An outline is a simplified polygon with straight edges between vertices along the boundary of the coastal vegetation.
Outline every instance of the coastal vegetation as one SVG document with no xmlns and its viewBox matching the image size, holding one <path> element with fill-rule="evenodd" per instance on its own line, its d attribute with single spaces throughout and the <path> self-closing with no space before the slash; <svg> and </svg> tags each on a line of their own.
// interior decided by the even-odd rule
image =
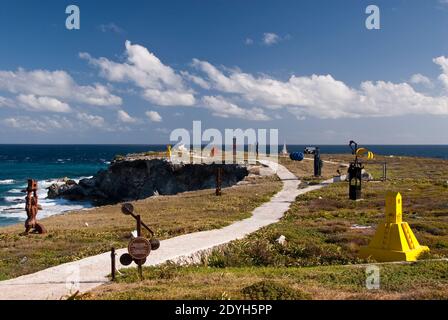
<svg viewBox="0 0 448 320">
<path fill-rule="evenodd" d="M 203 259 L 203 263 L 186 268 L 171 264 L 145 269 L 146 282 L 137 282 L 135 270 L 127 270 L 119 277 L 118 283 L 102 286 L 84 298 L 103 299 L 226 299 L 274 298 L 286 299 L 299 297 L 305 299 L 411 299 L 448 298 L 448 216 L 448 160 L 405 157 L 391 157 L 377 156 L 376 162 L 366 163 L 366 170 L 376 178 L 382 175 L 382 162 L 388 161 L 388 180 L 384 182 L 372 181 L 363 183 L 363 198 L 360 202 L 348 200 L 348 182 L 342 182 L 299 196 L 281 221 L 214 251 Z M 402 192 L 403 200 L 403 220 L 409 223 L 420 243 L 429 246 L 431 251 L 416 263 L 380 265 L 381 285 L 380 290 L 367 290 L 365 284 L 366 279 L 364 263 L 374 263 L 357 257 L 359 248 L 368 244 L 374 233 L 377 225 L 384 217 L 385 192 L 390 190 Z M 281 159 L 282 163 L 292 170 L 312 172 L 308 167 L 311 161 L 290 163 L 288 159 Z M 326 155 L 323 159 L 348 163 L 353 158 L 346 155 Z M 285 241 L 282 245 L 278 240 L 283 234 Z"/>
<path fill-rule="evenodd" d="M 381 281 L 379 290 L 367 290 L 365 266 L 356 265 L 346 266 L 292 267 L 262 267 L 216 268 L 191 266 L 187 267 L 181 267 L 174 265 L 168 265 L 144 269 L 144 281 L 139 281 L 135 270 L 125 270 L 116 283 L 107 284 L 77 298 L 83 299 L 130 300 L 212 299 L 222 300 L 238 299 L 272 300 L 279 299 L 283 300 L 336 299 L 448 299 L 448 263 L 444 261 L 422 261 L 417 263 L 407 264 L 397 264 L 380 265 L 380 271 Z"/>
<path fill-rule="evenodd" d="M 132 232 L 135 228 L 135 222 L 122 214 L 119 204 L 99 207 L 93 209 L 71 212 L 39 220 L 49 232 L 44 235 L 35 235 L 21 236 L 23 225 L 17 225 L 0 228 L 0 280 L 8 279 L 38 271 L 49 267 L 76 260 L 108 251 L 113 247 L 119 248 L 126 247 Z M 188 233 L 224 227 L 235 221 L 249 217 L 252 210 L 270 199 L 281 187 L 281 183 L 276 176 L 266 177 L 255 177 L 247 178 L 243 184 L 223 189 L 222 197 L 215 197 L 215 189 L 210 189 L 184 193 L 171 196 L 157 196 L 142 200 L 132 202 L 144 221 L 154 229 L 158 238 L 164 239 Z"/>
</svg>

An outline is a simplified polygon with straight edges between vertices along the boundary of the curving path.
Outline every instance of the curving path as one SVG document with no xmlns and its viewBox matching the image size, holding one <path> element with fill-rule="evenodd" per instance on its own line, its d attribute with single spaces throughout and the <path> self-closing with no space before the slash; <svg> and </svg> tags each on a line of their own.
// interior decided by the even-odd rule
<svg viewBox="0 0 448 320">
<path fill-rule="evenodd" d="M 145 265 L 147 266 L 160 264 L 170 260 L 180 262 L 191 261 L 199 257 L 201 253 L 234 240 L 243 238 L 247 235 L 256 231 L 263 227 L 278 221 L 288 209 L 298 195 L 322 188 L 327 185 L 344 178 L 334 178 L 317 185 L 301 189 L 297 189 L 301 181 L 282 165 L 267 161 L 260 161 L 265 165 L 276 171 L 278 176 L 283 181 L 283 188 L 268 202 L 253 210 L 251 217 L 234 223 L 224 228 L 188 234 L 161 241 L 160 249 L 151 253 Z M 0 300 L 27 300 L 60 299 L 78 291 L 83 293 L 109 281 L 107 277 L 110 272 L 110 252 L 49 268 L 32 274 L 0 282 Z M 121 249 L 116 252 L 118 257 L 128 249 Z M 117 258 L 117 269 L 124 268 L 120 263 Z"/>
</svg>

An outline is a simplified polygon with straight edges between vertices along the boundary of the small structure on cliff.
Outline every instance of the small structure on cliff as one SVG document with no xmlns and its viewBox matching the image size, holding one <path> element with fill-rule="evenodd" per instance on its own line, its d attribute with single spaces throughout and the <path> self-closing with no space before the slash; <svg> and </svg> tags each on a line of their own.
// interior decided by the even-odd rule
<svg viewBox="0 0 448 320">
<path fill-rule="evenodd" d="M 288 151 L 287 150 L 286 141 L 283 146 L 283 148 L 281 152 L 281 155 L 285 156 L 289 155 Z"/>
</svg>

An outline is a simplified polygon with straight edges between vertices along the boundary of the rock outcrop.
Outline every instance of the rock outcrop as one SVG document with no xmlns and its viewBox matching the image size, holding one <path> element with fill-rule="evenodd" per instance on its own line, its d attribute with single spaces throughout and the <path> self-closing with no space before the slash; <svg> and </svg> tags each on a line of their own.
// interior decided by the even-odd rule
<svg viewBox="0 0 448 320">
<path fill-rule="evenodd" d="M 111 164 L 108 169 L 99 171 L 93 178 L 80 180 L 78 184 L 74 183 L 60 185 L 56 184 L 49 187 L 48 198 L 63 198 L 71 200 L 89 200 L 100 204 L 113 203 L 147 198 L 157 194 L 164 195 L 173 195 L 181 192 L 212 188 L 215 188 L 217 164 L 174 164 L 163 159 L 130 160 L 118 161 Z M 232 186 L 246 177 L 250 173 L 245 166 L 234 164 L 224 164 L 222 168 L 222 187 Z"/>
</svg>

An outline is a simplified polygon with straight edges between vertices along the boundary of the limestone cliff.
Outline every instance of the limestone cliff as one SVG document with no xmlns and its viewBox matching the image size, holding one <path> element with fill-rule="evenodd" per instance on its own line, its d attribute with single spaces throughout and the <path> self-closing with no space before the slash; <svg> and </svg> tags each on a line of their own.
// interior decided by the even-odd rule
<svg viewBox="0 0 448 320">
<path fill-rule="evenodd" d="M 93 178 L 80 180 L 78 184 L 65 185 L 53 185 L 49 188 L 48 197 L 53 198 L 61 197 L 71 200 L 90 200 L 99 203 L 114 203 L 131 200 L 143 199 L 157 194 L 164 195 L 173 195 L 181 192 L 212 188 L 215 188 L 215 177 L 217 165 L 213 164 L 174 164 L 163 159 L 125 159 L 125 160 L 113 162 L 108 169 L 99 171 Z M 243 165 L 226 164 L 221 166 L 223 170 L 222 179 L 222 186 L 227 187 L 237 183 L 248 175 L 248 169 Z"/>
</svg>

